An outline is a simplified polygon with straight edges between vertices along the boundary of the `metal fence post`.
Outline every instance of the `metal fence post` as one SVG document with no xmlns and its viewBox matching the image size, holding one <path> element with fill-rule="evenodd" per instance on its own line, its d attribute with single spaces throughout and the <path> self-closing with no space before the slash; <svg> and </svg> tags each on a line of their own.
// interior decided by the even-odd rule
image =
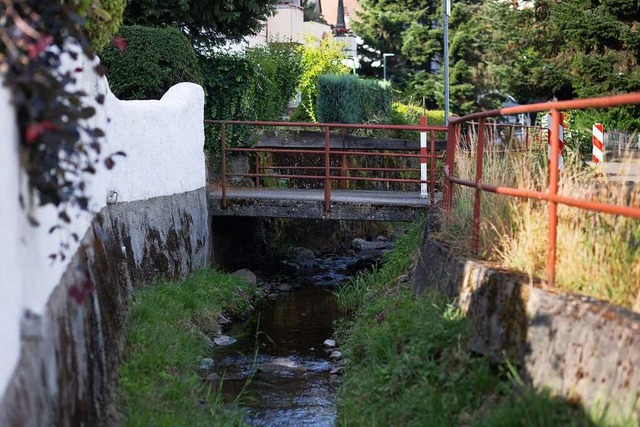
<svg viewBox="0 0 640 427">
<path fill-rule="evenodd" d="M 549 163 L 549 184 L 548 191 L 549 195 L 554 196 L 558 195 L 558 187 L 560 140 L 561 112 L 557 109 L 551 109 L 551 124 L 550 135 L 551 151 Z M 555 286 L 556 260 L 557 226 L 557 202 L 553 201 L 549 201 L 548 240 L 547 263 L 547 282 L 549 286 Z"/>
<path fill-rule="evenodd" d="M 435 205 L 435 131 L 431 129 L 430 134 L 430 183 L 429 182 L 430 188 L 430 204 L 431 206 Z"/>
<path fill-rule="evenodd" d="M 221 204 L 222 209 L 227 209 L 226 190 L 226 129 L 226 124 L 222 122 L 221 129 L 221 191 L 222 195 Z"/>
<path fill-rule="evenodd" d="M 324 210 L 327 214 L 331 212 L 331 190 L 330 167 L 330 130 L 329 126 L 325 126 L 325 172 L 324 195 Z"/>
<path fill-rule="evenodd" d="M 443 207 L 449 212 L 451 212 L 453 205 L 453 191 L 451 179 L 449 178 L 453 176 L 455 164 L 456 144 L 454 126 L 451 122 L 449 122 L 447 132 L 447 143 L 445 165 L 445 173 L 443 197 Z"/>
<path fill-rule="evenodd" d="M 476 170 L 474 202 L 472 236 L 472 250 L 474 254 L 478 254 L 479 240 L 480 217 L 481 213 L 481 199 L 482 191 L 480 187 L 482 180 L 483 165 L 485 132 L 484 133 L 485 119 L 480 117 L 478 125 L 478 137 L 476 155 Z"/>
</svg>

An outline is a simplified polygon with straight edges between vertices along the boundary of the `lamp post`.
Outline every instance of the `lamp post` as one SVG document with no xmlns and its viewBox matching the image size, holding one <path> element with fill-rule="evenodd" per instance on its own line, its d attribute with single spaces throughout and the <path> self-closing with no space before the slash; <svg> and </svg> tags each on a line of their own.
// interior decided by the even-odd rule
<svg viewBox="0 0 640 427">
<path fill-rule="evenodd" d="M 448 125 L 449 109 L 449 56 L 448 23 L 448 19 L 451 13 L 451 0 L 444 0 L 443 5 L 443 18 L 444 40 L 444 50 L 443 54 L 444 58 L 444 98 L 445 120 L 445 125 Z"/>
<path fill-rule="evenodd" d="M 383 53 L 383 80 L 386 81 L 388 81 L 387 80 L 386 61 L 387 57 L 391 57 L 396 55 L 392 53 Z"/>
</svg>

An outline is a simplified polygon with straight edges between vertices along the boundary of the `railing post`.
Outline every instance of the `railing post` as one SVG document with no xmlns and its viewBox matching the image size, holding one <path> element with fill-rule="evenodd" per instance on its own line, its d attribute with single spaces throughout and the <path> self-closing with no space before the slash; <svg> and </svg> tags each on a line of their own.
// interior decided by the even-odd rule
<svg viewBox="0 0 640 427">
<path fill-rule="evenodd" d="M 342 154 L 341 159 L 341 177 L 346 178 L 347 176 L 347 158 L 346 154 Z M 341 187 L 343 190 L 348 188 L 347 183 L 348 185 L 348 181 L 346 179 L 342 179 L 341 182 Z"/>
<path fill-rule="evenodd" d="M 430 204 L 431 206 L 435 205 L 435 131 L 431 129 L 430 134 L 430 193 Z"/>
<path fill-rule="evenodd" d="M 221 129 L 221 191 L 222 195 L 221 204 L 222 209 L 227 209 L 226 190 L 226 124 L 222 122 Z"/>
<path fill-rule="evenodd" d="M 260 171 L 260 153 L 256 151 L 255 156 L 255 172 L 257 176 L 256 175 L 255 184 L 256 188 L 260 187 L 260 175 L 259 177 Z"/>
<path fill-rule="evenodd" d="M 330 165 L 330 130 L 329 126 L 325 126 L 325 172 L 324 195 L 324 208 L 325 214 L 331 213 L 331 188 Z"/>
<path fill-rule="evenodd" d="M 453 176 L 455 164 L 456 144 L 454 126 L 450 121 L 447 128 L 447 146 L 445 156 L 445 171 L 443 195 L 443 206 L 446 211 L 451 212 L 453 205 L 453 192 L 452 183 L 449 176 Z"/>
<path fill-rule="evenodd" d="M 560 138 L 561 112 L 556 109 L 551 109 L 551 124 L 550 135 L 551 151 L 549 163 L 549 182 L 548 193 L 553 196 L 558 194 L 559 157 L 560 149 Z M 547 265 L 547 282 L 549 286 L 555 286 L 556 264 L 557 222 L 557 202 L 553 201 L 549 201 L 548 238 Z"/>
<path fill-rule="evenodd" d="M 478 254 L 479 242 L 480 217 L 481 213 L 481 199 L 482 191 L 480 187 L 482 181 L 483 165 L 484 149 L 485 135 L 484 130 L 485 122 L 485 118 L 480 118 L 478 126 L 478 137 L 476 159 L 476 170 L 474 202 L 472 235 L 472 250 L 474 254 Z"/>
<path fill-rule="evenodd" d="M 425 129 L 420 132 L 420 181 L 421 179 L 420 188 L 420 197 L 424 198 L 428 197 L 427 160 L 427 134 Z M 425 116 L 422 116 L 420 120 L 420 126 L 426 127 L 427 122 Z"/>
</svg>

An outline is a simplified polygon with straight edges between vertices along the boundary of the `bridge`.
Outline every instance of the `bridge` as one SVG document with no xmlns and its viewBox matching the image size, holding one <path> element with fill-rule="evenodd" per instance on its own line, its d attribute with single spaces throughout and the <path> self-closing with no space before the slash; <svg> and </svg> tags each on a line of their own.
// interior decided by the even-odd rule
<svg viewBox="0 0 640 427">
<path fill-rule="evenodd" d="M 312 123 L 229 121 L 205 121 L 209 125 L 218 126 L 220 138 L 220 152 L 219 175 L 209 184 L 209 212 L 213 216 L 267 217 L 348 220 L 411 221 L 424 216 L 442 200 L 442 167 L 444 158 L 446 126 L 414 125 L 363 125 Z M 254 139 L 254 147 L 229 148 L 227 142 L 230 134 Z"/>
</svg>

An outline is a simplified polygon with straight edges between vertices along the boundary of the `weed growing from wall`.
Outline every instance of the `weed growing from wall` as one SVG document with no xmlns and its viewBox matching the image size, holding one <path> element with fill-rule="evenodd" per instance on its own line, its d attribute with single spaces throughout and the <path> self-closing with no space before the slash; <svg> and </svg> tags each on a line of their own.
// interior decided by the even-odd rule
<svg viewBox="0 0 640 427">
<path fill-rule="evenodd" d="M 28 176 L 29 184 L 39 205 L 54 205 L 58 211 L 58 223 L 51 226 L 50 231 L 66 231 L 58 252 L 50 255 L 52 259 L 65 259 L 68 235 L 77 241 L 80 237 L 67 231 L 71 220 L 71 208 L 89 211 L 89 199 L 85 177 L 89 174 L 94 174 L 101 161 L 108 170 L 115 166 L 114 156 L 125 154 L 121 152 L 104 156 L 101 150 L 101 142 L 105 132 L 92 126 L 86 121 L 95 115 L 96 109 L 88 104 L 104 102 L 104 95 L 98 95 L 95 100 L 90 100 L 85 92 L 73 88 L 78 74 L 85 70 L 78 68 L 65 71 L 60 70 L 62 59 L 66 54 L 74 60 L 82 53 L 93 59 L 91 46 L 82 29 L 83 20 L 77 12 L 75 3 L 63 2 L 47 2 L 27 0 L 1 0 L 0 5 L 0 40 L 0 73 L 3 77 L 4 83 L 11 91 L 20 133 L 20 146 L 22 165 Z M 32 225 L 39 225 L 34 217 L 28 216 Z"/>
</svg>

